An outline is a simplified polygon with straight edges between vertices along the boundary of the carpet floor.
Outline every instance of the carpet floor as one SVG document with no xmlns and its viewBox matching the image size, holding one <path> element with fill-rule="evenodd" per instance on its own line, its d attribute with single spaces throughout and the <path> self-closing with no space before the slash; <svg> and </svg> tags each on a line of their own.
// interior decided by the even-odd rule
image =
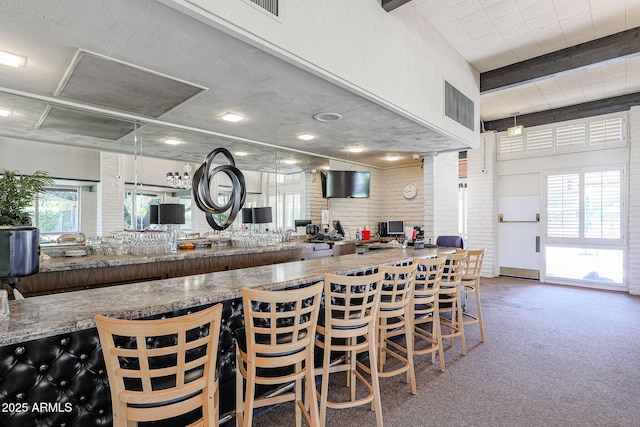
<svg viewBox="0 0 640 427">
<path fill-rule="evenodd" d="M 481 280 L 481 294 L 486 340 L 481 344 L 477 324 L 466 328 L 468 353 L 463 357 L 459 339 L 445 351 L 446 371 L 440 372 L 438 364 L 431 364 L 431 355 L 417 356 L 415 362 L 418 392 L 412 395 L 403 375 L 381 379 L 381 389 L 384 424 L 388 426 L 590 426 L 640 426 L 640 297 L 622 293 L 544 284 L 533 281 L 508 278 L 494 278 Z M 328 410 L 326 426 L 347 427 L 375 426 L 375 414 L 366 406 L 341 410 Z M 255 418 L 253 426 L 294 426 L 293 404 L 282 404 Z M 343 377 L 331 378 L 330 395 L 344 395 L 346 390 Z"/>
</svg>

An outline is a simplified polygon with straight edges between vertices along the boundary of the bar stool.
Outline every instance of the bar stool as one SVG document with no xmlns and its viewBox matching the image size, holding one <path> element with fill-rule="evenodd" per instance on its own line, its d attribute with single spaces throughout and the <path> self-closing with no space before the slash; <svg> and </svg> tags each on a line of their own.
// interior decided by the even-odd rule
<svg viewBox="0 0 640 427">
<path fill-rule="evenodd" d="M 219 407 L 218 380 L 215 375 L 222 309 L 222 304 L 218 305 L 184 316 L 154 320 L 131 320 L 115 319 L 99 315 L 95 318 L 107 370 L 113 407 L 113 426 L 123 427 L 143 422 L 169 419 L 202 408 L 202 416 L 198 422 L 190 425 L 219 426 Z"/>
<path fill-rule="evenodd" d="M 479 291 L 480 279 L 480 275 L 486 248 L 475 250 L 467 250 L 468 256 L 465 269 L 462 276 L 461 282 L 462 288 L 461 293 L 466 296 L 463 312 L 465 327 L 476 324 L 480 325 L 479 326 L 481 343 L 485 340 L 480 297 Z M 476 309 L 475 315 L 467 311 L 469 295 L 474 294 Z"/>
<path fill-rule="evenodd" d="M 242 288 L 245 325 L 245 329 L 239 329 L 236 344 L 236 425 L 252 426 L 253 409 L 290 401 L 294 401 L 296 426 L 301 426 L 302 414 L 310 426 L 319 426 L 319 418 L 316 395 L 314 368 L 314 343 L 323 287 L 323 283 L 319 282 L 313 285 L 297 289 L 278 291 L 272 291 Z M 294 390 L 256 399 L 256 385 L 277 386 L 284 386 L 294 383 Z M 303 402 L 303 378 L 305 383 L 305 402 Z M 246 381 L 246 390 L 243 397 L 243 385 Z"/>
<path fill-rule="evenodd" d="M 441 335 L 442 340 L 449 339 L 452 347 L 456 337 L 460 337 L 462 346 L 462 354 L 467 355 L 466 344 L 464 331 L 463 314 L 461 299 L 461 280 L 465 267 L 467 256 L 467 251 L 460 251 L 453 254 L 447 254 L 447 258 L 445 264 L 438 294 L 439 302 L 439 311 L 441 327 L 447 328 L 448 332 Z"/>
<path fill-rule="evenodd" d="M 379 266 L 379 270 L 384 276 L 378 312 L 378 319 L 376 323 L 378 336 L 378 377 L 391 377 L 406 372 L 407 382 L 411 384 L 412 395 L 417 393 L 413 357 L 413 321 L 410 313 L 417 265 L 411 264 L 406 266 L 397 266 L 383 265 Z M 384 370 L 387 355 L 401 362 L 401 366 L 395 369 L 387 371 Z M 405 340 L 405 347 L 391 338 L 404 334 Z M 399 353 L 404 353 L 406 357 Z"/>
<path fill-rule="evenodd" d="M 437 351 L 439 355 L 441 372 L 445 370 L 445 364 L 441 333 L 440 317 L 438 313 L 439 299 L 438 294 L 447 255 L 441 255 L 435 258 L 414 258 L 413 262 L 417 267 L 412 305 L 415 339 L 421 339 L 427 343 L 428 347 L 419 350 L 414 348 L 414 355 L 432 354 L 432 363 L 435 363 Z"/>
<path fill-rule="evenodd" d="M 384 273 L 379 272 L 375 274 L 360 276 L 347 276 L 325 273 L 324 295 L 325 307 L 318 324 L 318 338 L 315 344 L 324 350 L 322 367 L 316 370 L 316 374 L 321 374 L 321 390 L 318 397 L 320 404 L 320 425 L 325 426 L 327 408 L 340 409 L 353 407 L 370 403 L 376 415 L 377 426 L 382 427 L 383 423 L 377 364 L 376 331 L 376 316 L 378 309 Z M 347 372 L 347 385 L 350 389 L 349 401 L 330 401 L 328 394 L 329 374 L 336 372 Z M 368 351 L 371 382 L 367 381 L 362 373 L 357 369 L 356 356 L 360 351 Z M 368 391 L 368 395 L 359 399 L 356 395 L 356 384 L 358 380 Z M 331 354 L 336 352 L 344 354 L 344 359 L 331 366 Z"/>
</svg>

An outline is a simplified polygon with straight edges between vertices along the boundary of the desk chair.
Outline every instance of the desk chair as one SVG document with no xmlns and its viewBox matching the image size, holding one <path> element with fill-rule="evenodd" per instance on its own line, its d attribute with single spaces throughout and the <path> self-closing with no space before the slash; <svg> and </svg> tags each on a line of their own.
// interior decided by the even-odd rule
<svg viewBox="0 0 640 427">
<path fill-rule="evenodd" d="M 218 380 L 216 376 L 216 366 L 222 309 L 222 304 L 218 305 L 184 316 L 154 320 L 127 320 L 111 318 L 99 315 L 95 318 L 107 370 L 113 407 L 113 425 L 119 427 L 135 425 L 139 422 L 164 420 L 202 408 L 202 418 L 189 426 L 219 426 L 219 407 Z"/>
<path fill-rule="evenodd" d="M 437 246 L 457 248 L 464 249 L 466 244 L 461 236 L 450 235 L 452 236 L 438 236 L 436 240 L 436 244 Z"/>
<path fill-rule="evenodd" d="M 325 307 L 319 319 L 317 345 L 324 350 L 322 367 L 316 370 L 316 374 L 321 374 L 321 390 L 318 397 L 320 404 L 320 425 L 325 426 L 327 408 L 340 409 L 353 407 L 370 403 L 376 415 L 377 426 L 382 427 L 383 423 L 377 364 L 376 315 L 377 315 L 384 273 L 379 272 L 373 275 L 347 276 L 325 273 L 324 295 Z M 338 401 L 330 401 L 328 395 L 329 373 L 346 372 L 350 396 L 348 400 Z M 369 382 L 359 370 L 356 361 L 357 353 L 368 350 L 371 381 Z M 356 394 L 356 384 L 358 380 L 369 392 L 366 396 L 358 398 Z M 337 364 L 331 366 L 331 354 L 336 352 L 344 354 L 344 359 Z"/>
<path fill-rule="evenodd" d="M 236 343 L 236 425 L 252 426 L 253 409 L 289 401 L 294 401 L 296 426 L 300 427 L 303 414 L 309 426 L 319 426 L 319 418 L 316 395 L 314 368 L 314 345 L 317 323 L 323 288 L 323 283 L 319 282 L 313 285 L 292 290 L 272 291 L 242 288 L 245 325 L 239 332 Z M 294 382 L 294 392 L 280 393 L 260 398 L 256 397 L 256 385 L 277 386 L 285 386 Z M 303 402 L 303 379 L 305 388 L 305 394 Z M 243 397 L 243 383 L 247 383 Z"/>
<path fill-rule="evenodd" d="M 480 274 L 486 249 L 480 249 L 478 250 L 467 250 L 468 256 L 465 268 L 461 279 L 462 291 L 462 295 L 466 296 L 464 310 L 463 308 L 464 326 L 466 327 L 470 325 L 479 324 L 481 343 L 485 340 L 479 289 L 480 281 Z M 467 310 L 469 300 L 468 296 L 474 294 L 476 309 L 476 314 L 474 315 Z"/>
<path fill-rule="evenodd" d="M 439 355 L 441 372 L 445 370 L 445 363 L 441 332 L 440 318 L 438 310 L 439 304 L 439 290 L 447 255 L 442 255 L 435 258 L 414 258 L 413 262 L 417 267 L 412 304 L 412 316 L 414 324 L 414 334 L 415 340 L 419 339 L 425 341 L 429 347 L 421 349 L 414 348 L 413 355 L 432 354 L 432 363 L 435 363 L 437 351 Z"/>
</svg>

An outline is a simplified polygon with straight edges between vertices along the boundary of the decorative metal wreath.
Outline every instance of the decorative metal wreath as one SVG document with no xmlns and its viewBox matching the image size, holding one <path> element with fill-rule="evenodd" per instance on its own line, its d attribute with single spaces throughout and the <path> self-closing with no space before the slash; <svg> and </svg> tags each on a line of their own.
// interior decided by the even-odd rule
<svg viewBox="0 0 640 427">
<path fill-rule="evenodd" d="M 235 165 L 235 160 L 229 151 L 223 148 L 217 148 L 210 153 L 206 158 L 204 162 L 194 173 L 193 178 L 192 190 L 194 199 L 198 208 L 204 212 L 208 223 L 215 230 L 223 230 L 227 228 L 232 224 L 245 202 L 246 192 L 245 180 L 243 174 Z M 213 177 L 219 173 L 223 173 L 227 175 L 232 183 L 232 193 L 228 202 L 223 206 L 218 206 L 211 197 L 210 184 Z M 220 214 L 231 209 L 229 216 L 224 224 L 219 224 L 215 221 L 214 214 Z M 211 170 L 211 166 L 215 157 L 219 154 L 226 158 L 227 164 L 218 166 Z"/>
</svg>

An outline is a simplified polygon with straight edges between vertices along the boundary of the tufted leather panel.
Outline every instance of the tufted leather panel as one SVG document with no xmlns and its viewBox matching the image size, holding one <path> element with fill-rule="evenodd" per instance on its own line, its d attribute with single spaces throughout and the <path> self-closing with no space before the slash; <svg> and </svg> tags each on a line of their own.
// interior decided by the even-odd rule
<svg viewBox="0 0 640 427">
<path fill-rule="evenodd" d="M 18 344 L 0 347 L 0 427 L 47 427 L 51 426 L 68 427 L 112 426 L 111 398 L 101 348 L 96 328 L 45 338 Z M 223 302 L 223 321 L 221 327 L 218 358 L 220 378 L 221 415 L 234 408 L 234 386 L 235 352 L 232 331 L 243 326 L 241 299 Z M 149 318 L 172 317 L 186 314 L 190 310 L 180 310 L 160 316 L 153 316 Z M 40 408 L 41 403 L 53 407 Z"/>
</svg>

